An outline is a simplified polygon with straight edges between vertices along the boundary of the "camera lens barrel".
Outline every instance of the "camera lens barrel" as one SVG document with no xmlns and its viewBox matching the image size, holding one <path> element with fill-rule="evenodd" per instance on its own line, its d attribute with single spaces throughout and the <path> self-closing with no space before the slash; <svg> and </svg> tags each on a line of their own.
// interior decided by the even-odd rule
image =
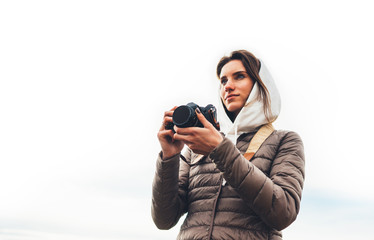
<svg viewBox="0 0 374 240">
<path fill-rule="evenodd" d="M 186 105 L 182 105 L 175 109 L 173 115 L 173 122 L 177 127 L 181 127 L 182 128 L 195 126 L 197 119 L 196 113 L 195 113 L 194 109 Z"/>
</svg>

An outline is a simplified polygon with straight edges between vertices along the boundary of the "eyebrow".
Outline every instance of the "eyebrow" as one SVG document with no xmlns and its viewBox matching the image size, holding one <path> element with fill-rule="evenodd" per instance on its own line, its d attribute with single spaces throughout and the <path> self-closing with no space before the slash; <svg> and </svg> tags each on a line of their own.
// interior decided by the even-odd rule
<svg viewBox="0 0 374 240">
<path fill-rule="evenodd" d="M 246 74 L 248 73 L 245 71 L 239 71 L 232 74 L 234 75 L 243 74 L 243 73 Z"/>
<path fill-rule="evenodd" d="M 246 71 L 239 71 L 232 74 L 233 75 L 235 76 L 239 74 L 243 74 L 243 73 L 248 75 Z M 220 79 L 227 78 L 227 77 L 228 76 L 224 75 L 220 77 Z"/>
</svg>

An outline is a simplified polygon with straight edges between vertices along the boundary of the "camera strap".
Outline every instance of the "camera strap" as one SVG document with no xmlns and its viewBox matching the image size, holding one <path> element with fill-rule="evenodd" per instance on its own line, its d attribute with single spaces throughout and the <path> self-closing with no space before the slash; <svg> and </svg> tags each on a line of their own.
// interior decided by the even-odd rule
<svg viewBox="0 0 374 240">
<path fill-rule="evenodd" d="M 193 159 L 192 160 L 190 166 L 196 165 L 204 156 L 205 155 L 198 154 L 197 157 L 196 157 Z"/>
<path fill-rule="evenodd" d="M 271 123 L 269 123 L 264 125 L 259 129 L 250 142 L 250 143 L 247 150 L 246 151 L 243 156 L 248 160 L 250 161 L 251 159 L 267 138 L 273 133 L 275 129 Z M 194 165 L 198 163 L 204 156 L 205 155 L 198 154 L 192 161 L 189 165 Z"/>
<path fill-rule="evenodd" d="M 266 139 L 273 133 L 275 129 L 271 123 L 267 123 L 269 124 L 264 125 L 259 129 L 250 142 L 248 148 L 243 156 L 248 160 L 250 161 L 254 155 L 261 146 Z"/>
</svg>

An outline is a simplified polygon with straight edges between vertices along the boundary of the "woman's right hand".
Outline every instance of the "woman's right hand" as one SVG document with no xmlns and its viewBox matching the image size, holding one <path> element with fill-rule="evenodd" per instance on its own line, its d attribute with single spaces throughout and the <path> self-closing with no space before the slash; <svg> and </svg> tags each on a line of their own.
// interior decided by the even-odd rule
<svg viewBox="0 0 374 240">
<path fill-rule="evenodd" d="M 183 142 L 178 140 L 174 140 L 174 134 L 173 130 L 164 128 L 168 123 L 172 123 L 172 117 L 174 110 L 178 107 L 176 106 L 170 110 L 165 112 L 164 115 L 163 123 L 157 135 L 162 149 L 162 159 L 167 159 L 175 155 L 180 153 L 182 151 L 184 144 Z"/>
</svg>

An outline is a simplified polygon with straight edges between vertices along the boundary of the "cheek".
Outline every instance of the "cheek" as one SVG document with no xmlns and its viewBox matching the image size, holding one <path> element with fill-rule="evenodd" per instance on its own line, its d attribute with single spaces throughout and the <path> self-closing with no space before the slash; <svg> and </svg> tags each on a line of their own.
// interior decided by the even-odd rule
<svg viewBox="0 0 374 240">
<path fill-rule="evenodd" d="M 220 87 L 220 96 L 222 101 L 224 101 L 224 97 L 225 91 L 224 92 L 223 87 Z"/>
<path fill-rule="evenodd" d="M 220 91 L 220 98 L 224 106 L 227 108 L 227 104 L 225 100 L 224 99 L 225 92 L 221 86 Z"/>
<path fill-rule="evenodd" d="M 246 85 L 245 87 L 247 95 L 247 98 L 249 96 L 252 90 L 254 85 L 252 81 L 251 81 L 247 83 L 247 87 Z"/>
</svg>

